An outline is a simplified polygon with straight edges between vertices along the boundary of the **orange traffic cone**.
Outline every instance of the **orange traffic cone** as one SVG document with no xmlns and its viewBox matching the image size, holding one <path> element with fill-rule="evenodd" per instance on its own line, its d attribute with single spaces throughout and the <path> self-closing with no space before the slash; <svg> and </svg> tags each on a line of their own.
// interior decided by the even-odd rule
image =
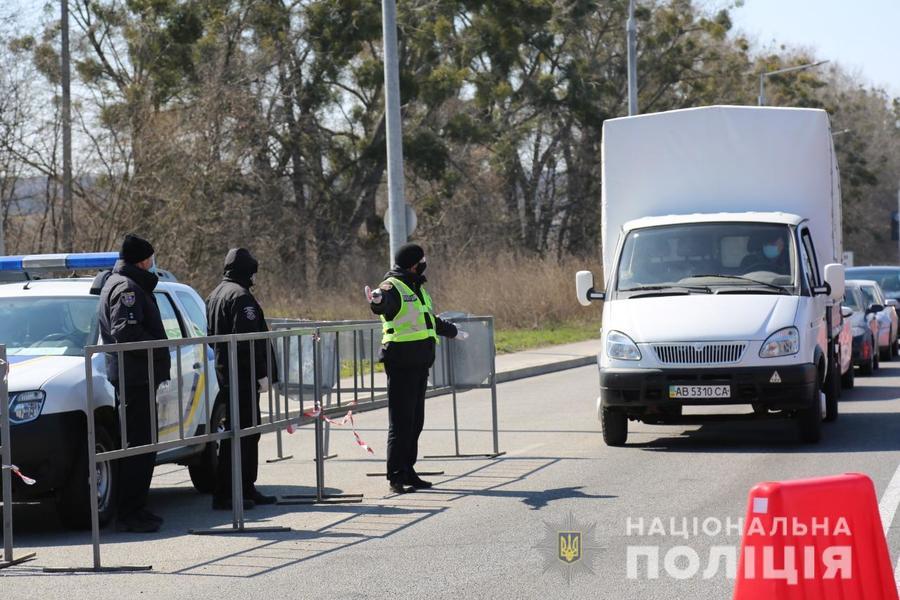
<svg viewBox="0 0 900 600">
<path fill-rule="evenodd" d="M 845 474 L 837 476 L 782 482 L 759 483 L 750 491 L 733 600 L 899 600 L 872 480 L 864 474 Z"/>
</svg>

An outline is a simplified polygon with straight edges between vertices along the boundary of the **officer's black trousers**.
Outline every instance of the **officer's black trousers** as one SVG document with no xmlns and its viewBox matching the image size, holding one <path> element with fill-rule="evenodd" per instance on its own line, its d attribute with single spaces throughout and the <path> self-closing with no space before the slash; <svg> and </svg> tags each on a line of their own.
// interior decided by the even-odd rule
<svg viewBox="0 0 900 600">
<path fill-rule="evenodd" d="M 244 497 L 252 495 L 258 474 L 258 446 L 260 438 L 259 434 L 241 438 L 241 467 L 242 489 Z M 219 451 L 218 462 L 217 483 L 215 493 L 217 497 L 230 499 L 232 495 L 231 484 L 232 463 L 231 440 L 222 440 Z M 255 410 L 259 424 L 259 393 L 248 384 L 239 385 L 238 397 L 240 417 L 240 427 L 245 428 L 253 426 L 253 412 Z M 220 382 L 220 387 L 216 402 L 223 402 L 226 407 L 225 429 L 231 431 L 230 388 Z"/>
<path fill-rule="evenodd" d="M 424 406 L 429 368 L 398 368 L 386 363 L 385 368 L 387 376 L 389 425 L 387 444 L 387 478 L 393 482 L 405 483 L 408 477 L 412 474 L 418 451 L 418 440 L 424 425 Z"/>
<path fill-rule="evenodd" d="M 147 500 L 156 458 L 156 452 L 123 458 L 118 461 L 118 490 L 116 500 L 119 517 L 127 516 L 145 507 Z M 156 424 L 151 419 L 150 404 L 150 388 L 149 384 L 129 385 L 124 386 L 126 405 L 126 428 L 128 447 L 133 447 L 148 444 L 152 441 L 151 433 Z M 117 406 L 122 401 L 117 398 Z M 118 396 L 118 386 L 116 385 L 116 393 Z"/>
</svg>

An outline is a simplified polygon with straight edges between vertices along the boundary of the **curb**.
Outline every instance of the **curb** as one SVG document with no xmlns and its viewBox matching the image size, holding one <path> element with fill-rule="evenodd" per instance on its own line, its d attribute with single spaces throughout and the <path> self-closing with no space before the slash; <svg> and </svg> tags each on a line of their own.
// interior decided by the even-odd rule
<svg viewBox="0 0 900 600">
<path fill-rule="evenodd" d="M 496 384 L 504 383 L 521 379 L 539 376 L 552 373 L 595 364 L 597 360 L 596 356 L 585 356 L 546 364 L 500 372 L 496 373 Z"/>
</svg>

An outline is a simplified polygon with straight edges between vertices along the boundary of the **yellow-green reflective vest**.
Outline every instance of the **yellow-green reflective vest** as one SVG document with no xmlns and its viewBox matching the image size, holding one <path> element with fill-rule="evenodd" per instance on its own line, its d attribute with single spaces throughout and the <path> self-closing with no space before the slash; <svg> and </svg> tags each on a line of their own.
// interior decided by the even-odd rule
<svg viewBox="0 0 900 600">
<path fill-rule="evenodd" d="M 401 305 L 399 310 L 392 320 L 389 320 L 382 314 L 383 332 L 382 343 L 394 342 L 399 343 L 417 341 L 432 338 L 437 339 L 432 301 L 426 290 L 422 286 L 421 291 L 424 302 L 420 300 L 414 291 L 399 279 L 392 277 L 385 281 L 393 285 L 400 295 L 401 299 Z M 430 315 L 430 319 L 426 320 L 426 314 Z"/>
</svg>

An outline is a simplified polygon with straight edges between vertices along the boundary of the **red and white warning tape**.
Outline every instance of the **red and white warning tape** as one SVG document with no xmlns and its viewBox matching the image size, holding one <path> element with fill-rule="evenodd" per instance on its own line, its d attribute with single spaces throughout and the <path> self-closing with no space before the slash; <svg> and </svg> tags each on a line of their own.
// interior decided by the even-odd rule
<svg viewBox="0 0 900 600">
<path fill-rule="evenodd" d="M 334 426 L 341 427 L 350 424 L 354 436 L 356 440 L 356 444 L 369 453 L 374 455 L 374 450 L 363 440 L 356 430 L 352 410 L 349 410 L 346 415 L 339 420 L 332 419 L 324 415 L 320 407 L 313 410 L 305 412 L 304 416 L 310 418 L 321 418 L 325 421 Z M 287 431 L 290 435 L 296 430 L 292 423 L 288 422 Z"/>
<path fill-rule="evenodd" d="M 11 472 L 19 477 L 25 484 L 30 486 L 36 484 L 36 480 L 26 476 L 20 470 L 16 465 L 5 466 L 5 464 L 3 468 L 8 468 Z"/>
</svg>

